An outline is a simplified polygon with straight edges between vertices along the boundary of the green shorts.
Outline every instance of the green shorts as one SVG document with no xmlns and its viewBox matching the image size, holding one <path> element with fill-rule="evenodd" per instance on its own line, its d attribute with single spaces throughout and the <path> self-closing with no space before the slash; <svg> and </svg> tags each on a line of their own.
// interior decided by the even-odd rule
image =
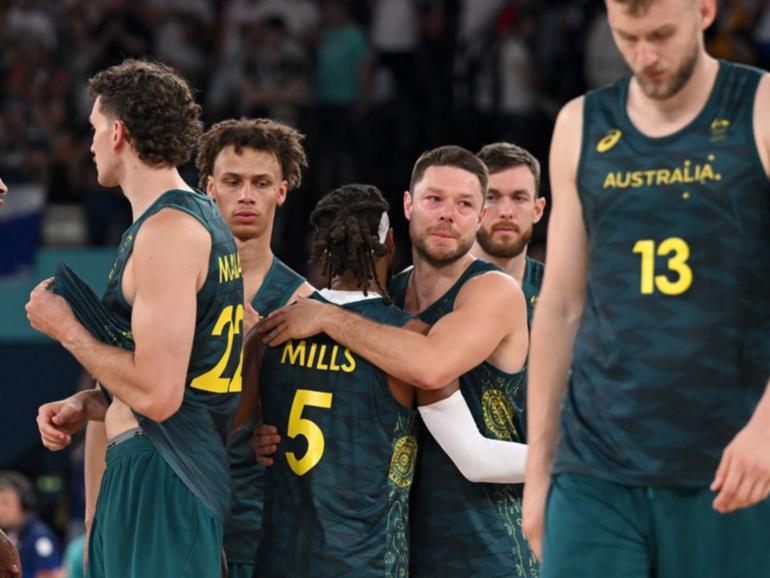
<svg viewBox="0 0 770 578">
<path fill-rule="evenodd" d="M 106 455 L 107 466 L 102 481 L 91 533 L 87 571 L 87 578 L 217 578 L 221 575 L 222 525 L 184 484 L 146 438 L 140 435 L 108 448 Z"/>
<path fill-rule="evenodd" d="M 708 489 L 660 488 L 628 486 L 584 476 L 562 474 L 554 476 L 547 504 L 541 578 L 689 578 L 767 578 L 770 574 L 770 543 L 767 538 L 770 525 L 770 499 L 753 507 L 725 515 L 716 512 L 711 505 L 715 494 Z"/>
<path fill-rule="evenodd" d="M 254 569 L 254 565 L 252 564 L 233 563 L 228 565 L 228 578 L 252 578 L 253 573 Z"/>
</svg>

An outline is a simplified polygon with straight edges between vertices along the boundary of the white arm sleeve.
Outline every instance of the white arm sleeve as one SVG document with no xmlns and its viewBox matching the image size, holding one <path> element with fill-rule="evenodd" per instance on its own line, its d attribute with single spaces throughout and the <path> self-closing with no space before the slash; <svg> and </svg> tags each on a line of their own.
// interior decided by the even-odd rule
<svg viewBox="0 0 770 578">
<path fill-rule="evenodd" d="M 443 450 L 450 458 L 465 478 L 472 482 L 503 483 L 524 483 L 524 473 L 527 450 L 526 444 L 491 439 L 484 437 L 479 430 L 467 404 L 459 390 L 447 398 L 432 404 L 419 407 L 419 411 L 426 426 Z"/>
</svg>

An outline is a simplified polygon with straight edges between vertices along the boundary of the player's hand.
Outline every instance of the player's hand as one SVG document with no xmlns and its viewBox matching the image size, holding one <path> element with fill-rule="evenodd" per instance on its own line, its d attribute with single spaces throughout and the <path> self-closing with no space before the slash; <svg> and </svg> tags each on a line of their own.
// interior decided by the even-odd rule
<svg viewBox="0 0 770 578">
<path fill-rule="evenodd" d="M 550 483 L 550 469 L 538 464 L 537 456 L 533 456 L 531 447 L 526 466 L 522 514 L 522 529 L 533 552 L 538 560 L 542 560 L 542 546 L 544 531 L 544 526 L 546 502 Z"/>
<path fill-rule="evenodd" d="M 18 551 L 9 538 L 0 530 L 0 578 L 21 578 L 21 565 Z"/>
<path fill-rule="evenodd" d="M 25 307 L 30 325 L 37 330 L 60 342 L 75 328 L 80 325 L 66 300 L 50 291 L 49 289 L 54 283 L 54 278 L 50 278 L 43 281 L 34 288 Z"/>
<path fill-rule="evenodd" d="M 770 496 L 770 434 L 770 424 L 763 423 L 759 420 L 752 419 L 735 437 L 725 449 L 714 480 L 711 485 L 711 491 L 719 492 L 713 502 L 714 509 L 723 514 L 754 505 L 766 499 Z"/>
<path fill-rule="evenodd" d="M 6 186 L 2 180 L 1 178 L 0 181 L 0 204 L 1 206 L 4 202 L 3 196 L 7 194 L 8 190 L 7 186 Z"/>
<path fill-rule="evenodd" d="M 51 451 L 58 451 L 70 445 L 72 440 L 71 435 L 85 426 L 88 418 L 84 403 L 78 397 L 74 396 L 64 400 L 52 402 L 43 405 L 38 409 L 37 423 L 43 445 Z"/>
<path fill-rule="evenodd" d="M 277 432 L 277 427 L 264 424 L 259 424 L 255 426 L 252 437 L 252 446 L 256 456 L 258 463 L 264 466 L 272 466 L 274 462 L 273 457 L 277 451 L 281 439 Z"/>
<path fill-rule="evenodd" d="M 263 342 L 273 347 L 281 344 L 291 339 L 301 339 L 311 337 L 323 332 L 324 317 L 331 306 L 312 299 L 300 298 L 298 301 L 275 311 L 257 325 L 257 331 L 262 337 Z"/>
<path fill-rule="evenodd" d="M 243 335 L 246 336 L 255 325 L 260 321 L 261 317 L 260 315 L 252 305 L 251 303 L 246 303 L 244 308 L 243 329 Z"/>
</svg>

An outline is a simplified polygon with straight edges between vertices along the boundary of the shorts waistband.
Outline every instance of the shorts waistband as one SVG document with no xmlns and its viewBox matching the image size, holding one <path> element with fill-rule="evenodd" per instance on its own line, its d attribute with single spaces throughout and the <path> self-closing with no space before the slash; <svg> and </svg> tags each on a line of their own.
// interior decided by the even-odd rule
<svg viewBox="0 0 770 578">
<path fill-rule="evenodd" d="M 105 457 L 108 464 L 128 454 L 143 451 L 155 451 L 154 447 L 141 430 L 136 430 L 127 431 L 114 438 L 108 444 Z"/>
</svg>

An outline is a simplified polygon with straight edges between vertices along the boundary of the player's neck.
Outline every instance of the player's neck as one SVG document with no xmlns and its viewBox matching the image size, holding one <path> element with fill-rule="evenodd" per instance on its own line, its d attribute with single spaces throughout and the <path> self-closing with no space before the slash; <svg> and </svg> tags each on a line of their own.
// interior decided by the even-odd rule
<svg viewBox="0 0 770 578">
<path fill-rule="evenodd" d="M 644 94 L 635 79 L 631 82 L 627 105 L 628 115 L 632 122 L 644 133 L 654 137 L 664 136 L 678 130 L 690 122 L 701 112 L 709 98 L 719 70 L 719 61 L 703 52 L 698 59 L 691 77 L 685 85 L 675 95 L 663 100 L 650 98 Z"/>
<path fill-rule="evenodd" d="M 270 244 L 272 226 L 263 235 L 247 239 L 235 238 L 239 253 L 244 284 L 244 296 L 246 301 L 252 301 L 262 284 L 273 262 L 273 255 Z"/>
<path fill-rule="evenodd" d="M 346 271 L 342 274 L 331 279 L 330 288 L 334 290 L 341 291 L 357 292 L 362 291 L 357 278 L 352 271 Z M 370 294 L 380 294 L 380 290 L 377 286 L 375 281 L 371 280 L 367 288 L 367 292 Z"/>
<path fill-rule="evenodd" d="M 494 264 L 498 266 L 501 270 L 514 278 L 521 285 L 523 282 L 526 271 L 526 266 L 527 248 L 525 247 L 523 251 L 514 257 L 511 258 L 497 257 L 488 253 L 482 249 L 477 241 L 470 252 L 476 257 Z"/>
<path fill-rule="evenodd" d="M 422 311 L 428 307 L 448 291 L 457 281 L 468 267 L 476 260 L 470 252 L 451 263 L 440 266 L 433 265 L 420 256 L 418 252 L 413 249 L 413 270 L 407 290 L 407 301 L 409 305 L 406 310 L 412 313 Z"/>
<path fill-rule="evenodd" d="M 167 191 L 175 189 L 182 189 L 192 191 L 191 187 L 185 182 L 175 167 L 152 168 L 137 159 L 133 159 L 128 162 L 120 181 L 121 189 L 131 205 L 133 220 L 138 219 L 151 204 Z"/>
</svg>

